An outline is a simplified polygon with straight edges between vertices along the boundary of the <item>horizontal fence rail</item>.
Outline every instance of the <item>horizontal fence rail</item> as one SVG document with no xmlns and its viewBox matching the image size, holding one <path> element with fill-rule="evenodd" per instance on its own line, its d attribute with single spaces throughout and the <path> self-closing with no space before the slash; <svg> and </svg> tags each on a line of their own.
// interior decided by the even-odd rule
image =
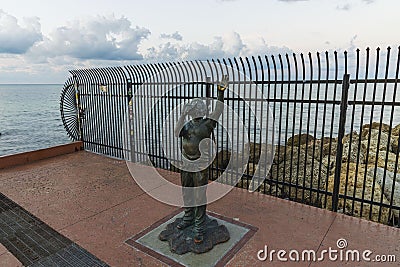
<svg viewBox="0 0 400 267">
<path fill-rule="evenodd" d="M 229 184 L 239 181 L 236 186 L 319 207 L 399 227 L 400 200 L 399 147 L 400 123 L 400 96 L 397 92 L 400 63 L 400 48 L 393 52 L 391 47 L 382 52 L 379 48 L 375 50 L 333 52 L 221 59 L 201 61 L 173 62 L 78 70 L 71 71 L 72 76 L 67 80 L 61 95 L 61 113 L 64 125 L 70 137 L 75 140 L 83 140 L 86 150 L 109 156 L 176 171 L 181 159 L 180 151 L 173 148 L 181 146 L 178 138 L 171 138 L 166 143 L 166 138 L 173 135 L 173 131 L 183 105 L 194 98 L 202 98 L 206 102 L 209 114 L 215 108 L 217 95 L 216 86 L 225 73 L 229 76 L 228 90 L 225 95 L 225 109 L 212 136 L 216 146 L 211 149 L 215 158 L 210 166 L 209 179 L 215 180 L 228 170 L 228 162 L 232 159 L 241 157 L 246 159 L 238 169 L 222 182 Z M 270 158 L 261 155 L 274 151 Z M 254 189 L 254 181 L 260 181 Z"/>
</svg>

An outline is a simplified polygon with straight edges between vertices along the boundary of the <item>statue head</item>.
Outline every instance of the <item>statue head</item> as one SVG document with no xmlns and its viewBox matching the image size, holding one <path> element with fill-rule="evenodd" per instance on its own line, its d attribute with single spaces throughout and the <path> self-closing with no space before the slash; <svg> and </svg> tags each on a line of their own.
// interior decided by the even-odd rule
<svg viewBox="0 0 400 267">
<path fill-rule="evenodd" d="M 206 105 L 203 100 L 202 100 L 198 98 L 194 99 L 185 105 L 188 111 L 187 110 L 187 114 L 193 118 L 202 118 L 206 115 L 207 111 L 207 109 Z"/>
</svg>

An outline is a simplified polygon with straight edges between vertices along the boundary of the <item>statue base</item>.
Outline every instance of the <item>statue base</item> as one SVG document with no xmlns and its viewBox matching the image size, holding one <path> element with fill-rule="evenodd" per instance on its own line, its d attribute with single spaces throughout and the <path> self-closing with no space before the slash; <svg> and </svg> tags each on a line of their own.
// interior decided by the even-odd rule
<svg viewBox="0 0 400 267">
<path fill-rule="evenodd" d="M 182 220 L 182 218 L 178 218 L 173 222 L 167 225 L 166 229 L 159 234 L 159 239 L 162 241 L 168 241 L 170 248 L 171 252 L 181 255 L 186 253 L 191 252 L 198 254 L 204 253 L 209 251 L 218 244 L 226 242 L 230 239 L 230 236 L 228 230 L 225 225 L 219 225 L 215 219 L 211 219 L 207 216 L 205 231 L 204 237 L 202 243 L 195 243 L 194 240 L 193 225 L 181 230 L 176 227 Z"/>
</svg>

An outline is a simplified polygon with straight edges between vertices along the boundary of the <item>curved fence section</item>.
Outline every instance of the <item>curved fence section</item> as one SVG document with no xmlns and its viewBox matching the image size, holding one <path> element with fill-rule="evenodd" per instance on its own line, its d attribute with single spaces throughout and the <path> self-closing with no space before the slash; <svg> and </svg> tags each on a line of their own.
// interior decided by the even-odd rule
<svg viewBox="0 0 400 267">
<path fill-rule="evenodd" d="M 128 93 L 126 89 L 128 84 L 127 78 L 123 68 L 119 67 L 111 67 L 109 68 L 101 68 L 71 71 L 74 82 L 77 86 L 76 91 L 79 98 L 77 102 L 81 121 L 81 135 L 86 149 L 93 152 L 117 158 L 125 158 L 126 150 L 129 145 L 129 131 L 126 127 L 128 104 Z"/>
<path fill-rule="evenodd" d="M 75 85 L 72 78 L 69 78 L 66 82 L 61 92 L 60 107 L 61 116 L 64 127 L 68 135 L 72 140 L 76 141 L 81 139 L 80 134 L 81 133 L 79 116 L 78 111 L 78 104 L 77 106 L 78 95 L 76 94 Z"/>
<path fill-rule="evenodd" d="M 238 186 L 247 189 L 255 178 L 264 182 L 256 189 L 263 193 L 304 203 L 387 224 L 400 226 L 399 216 L 400 210 L 399 138 L 400 132 L 400 96 L 398 92 L 400 60 L 400 49 L 384 49 L 350 51 L 284 55 L 244 57 L 200 61 L 172 62 L 80 70 L 71 71 L 72 76 L 64 87 L 61 99 L 61 111 L 64 124 L 71 138 L 83 140 L 86 149 L 93 152 L 176 171 L 171 155 L 180 153 L 170 147 L 180 147 L 179 139 L 171 139 L 169 143 L 162 142 L 166 135 L 171 135 L 183 104 L 194 98 L 204 98 L 210 113 L 215 106 L 216 85 L 223 75 L 229 75 L 229 90 L 225 96 L 225 104 L 243 121 L 242 125 L 225 111 L 213 135 L 215 159 L 210 166 L 210 179 L 215 180 L 226 170 L 229 159 L 242 156 L 245 149 L 250 157 L 243 164 Z M 272 166 L 267 167 L 261 156 L 264 151 L 273 152 Z M 228 133 L 240 132 L 243 136 L 232 143 Z M 179 162 L 179 154 L 174 157 Z"/>
</svg>

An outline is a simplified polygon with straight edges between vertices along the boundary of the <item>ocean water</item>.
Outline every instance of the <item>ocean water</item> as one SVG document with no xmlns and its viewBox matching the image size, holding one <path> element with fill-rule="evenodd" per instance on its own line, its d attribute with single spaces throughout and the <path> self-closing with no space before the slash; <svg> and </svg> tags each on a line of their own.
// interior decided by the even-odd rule
<svg viewBox="0 0 400 267">
<path fill-rule="evenodd" d="M 40 149 L 71 142 L 63 126 L 59 109 L 59 104 L 62 85 L 47 85 L 0 85 L 0 156 Z M 323 103 L 317 104 L 287 103 L 283 102 L 274 104 L 270 103 L 269 108 L 274 115 L 276 128 L 275 137 L 275 143 L 282 143 L 293 134 L 303 133 L 308 129 L 311 134 L 318 138 L 329 135 L 331 130 L 334 138 L 337 134 L 340 108 L 337 104 L 334 110 L 332 105 L 327 105 L 325 111 Z M 356 91 L 353 85 L 349 91 L 349 101 L 362 101 L 365 95 L 365 101 L 395 101 L 395 106 L 387 105 L 383 108 L 379 105 L 372 106 L 368 105 L 349 105 L 347 112 L 346 134 L 352 130 L 359 131 L 360 127 L 373 121 L 381 121 L 389 124 L 391 119 L 393 126 L 400 124 L 400 93 L 395 93 L 394 84 L 388 86 L 384 97 L 384 89 L 381 84 L 375 91 L 372 85 L 365 89 Z M 325 89 L 328 91 L 314 89 L 310 95 L 305 91 L 301 90 L 295 91 L 287 87 L 279 90 L 271 91 L 270 97 L 286 99 L 319 99 L 326 94 L 329 99 L 340 100 L 340 92 L 334 93 L 334 88 Z M 95 137 L 104 142 L 109 142 L 109 136 L 111 127 L 101 129 L 102 124 L 95 123 L 89 124 L 89 115 L 85 122 L 90 127 L 94 125 L 101 128 L 98 132 L 101 136 Z M 235 112 L 242 115 L 242 110 L 235 105 Z M 150 134 L 150 138 L 156 139 L 157 134 Z M 142 143 L 143 133 L 137 139 Z M 224 115 L 226 121 L 232 119 L 228 116 Z M 88 128 L 86 132 L 92 133 L 93 129 Z M 85 109 L 95 108 L 89 104 Z M 228 123 L 228 129 L 235 127 Z M 122 133 L 115 131 L 116 136 Z M 246 115 L 245 122 L 250 119 Z M 160 140 L 155 140 L 156 146 Z M 266 111 L 262 117 L 266 118 Z M 260 129 L 256 128 L 256 135 Z M 253 128 L 249 131 L 252 135 Z M 108 135 L 103 134 L 107 131 Z M 172 103 L 163 103 L 167 105 Z"/>
<path fill-rule="evenodd" d="M 59 109 L 59 102 L 62 85 L 53 84 L 37 85 L 27 85 L 0 85 L 0 156 L 46 148 L 57 145 L 64 144 L 71 142 L 63 126 Z"/>
</svg>

